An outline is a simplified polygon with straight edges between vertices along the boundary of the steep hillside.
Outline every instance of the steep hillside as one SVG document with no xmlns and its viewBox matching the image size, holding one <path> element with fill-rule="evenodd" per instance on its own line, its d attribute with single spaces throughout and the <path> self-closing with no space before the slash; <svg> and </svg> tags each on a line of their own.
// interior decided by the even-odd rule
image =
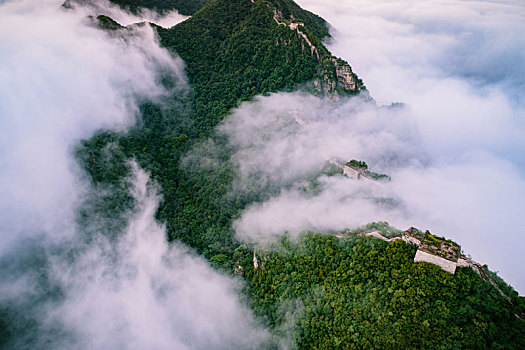
<svg viewBox="0 0 525 350">
<path fill-rule="evenodd" d="M 157 28 L 163 45 L 173 50 L 185 60 L 191 87 L 189 93 L 175 93 L 170 101 L 161 105 L 145 104 L 142 109 L 143 125 L 135 129 L 128 135 L 101 135 L 85 143 L 82 157 L 89 172 L 96 181 L 105 181 L 104 165 L 99 158 L 100 153 L 95 150 L 106 143 L 118 141 L 125 156 L 136 158 L 162 186 L 164 200 L 158 216 L 167 222 L 168 233 L 171 239 L 180 239 L 211 259 L 224 262 L 225 266 L 233 266 L 231 258 L 238 245 L 231 223 L 248 204 L 272 195 L 268 192 L 245 192 L 238 198 L 227 198 L 226 194 L 231 190 L 235 176 L 234 165 L 230 160 L 231 150 L 227 140 L 215 133 L 214 127 L 220 123 L 231 109 L 243 100 L 248 100 L 258 94 L 295 89 L 302 86 L 317 93 L 326 93 L 315 86 L 314 81 L 327 82 L 333 89 L 325 92 L 329 95 L 358 93 L 363 85 L 359 82 L 354 90 L 346 89 L 338 84 L 336 65 L 319 60 L 298 32 L 278 23 L 284 18 L 275 18 L 275 13 L 283 12 L 266 1 L 259 1 L 255 4 L 249 0 L 219 1 L 213 0 L 188 20 L 170 29 Z M 212 170 L 195 168 L 189 169 L 180 163 L 186 152 L 200 143 L 211 137 L 216 148 L 218 167 Z M 350 71 L 349 65 L 332 57 L 322 45 L 317 45 L 324 59 L 337 61 L 346 72 Z"/>
<path fill-rule="evenodd" d="M 269 317 L 269 323 L 278 329 L 287 321 L 293 320 L 295 327 L 292 335 L 300 349 L 387 349 L 391 348 L 410 349 L 480 349 L 493 348 L 519 349 L 525 347 L 525 322 L 514 315 L 513 310 L 491 285 L 482 279 L 470 268 L 460 268 L 455 275 L 443 271 L 437 266 L 426 263 L 414 263 L 415 247 L 400 240 L 388 243 L 373 237 L 351 236 L 339 238 L 317 234 L 306 234 L 297 242 L 289 241 L 286 236 L 269 248 L 257 250 L 254 256 L 238 254 L 243 275 L 250 282 L 247 291 L 252 298 L 252 307 L 260 314 Z"/>
<path fill-rule="evenodd" d="M 187 70 L 195 95 L 196 119 L 197 125 L 206 124 L 208 128 L 217 124 L 229 109 L 235 106 L 239 100 L 246 100 L 258 94 L 292 89 L 301 84 L 312 83 L 311 88 L 327 95 L 350 94 L 358 93 L 363 87 L 362 83 L 355 75 L 347 63 L 332 56 L 319 40 L 328 35 L 325 22 L 318 17 L 299 8 L 295 3 L 288 1 L 277 2 L 241 0 L 224 1 L 212 0 L 190 19 L 170 29 L 157 28 L 162 44 L 172 49 L 183 58 L 187 65 Z M 304 25 L 292 30 L 289 25 L 293 19 L 304 21 Z M 309 43 L 316 47 L 315 51 L 310 47 Z M 348 79 L 352 84 L 345 84 Z M 280 4 L 285 5 L 281 10 Z"/>
<path fill-rule="evenodd" d="M 142 123 L 126 134 L 104 133 L 82 143 L 78 150 L 78 158 L 96 184 L 119 185 L 126 175 L 125 159 L 135 158 L 161 186 L 164 200 L 157 215 L 166 225 L 170 240 L 179 240 L 192 247 L 218 269 L 238 276 L 246 282 L 245 294 L 261 321 L 279 337 L 290 340 L 300 348 L 524 348 L 525 323 L 515 316 L 514 309 L 491 285 L 469 269 L 460 267 L 454 276 L 433 265 L 413 262 L 415 248 L 400 241 L 387 243 L 372 237 L 343 237 L 338 239 L 331 235 L 305 234 L 295 244 L 284 234 L 273 246 L 264 248 L 243 244 L 236 239 L 232 223 L 249 204 L 265 199 L 282 188 L 247 189 L 232 196 L 237 165 L 231 160 L 232 150 L 227 138 L 217 132 L 215 128 L 240 101 L 249 100 L 259 94 L 303 88 L 308 91 L 335 99 L 339 96 L 357 94 L 365 88 L 346 62 L 331 55 L 320 41 L 327 33 L 324 21 L 287 0 L 233 0 L 229 1 L 211 0 L 186 21 L 170 29 L 157 28 L 162 45 L 177 53 L 185 62 L 190 85 L 189 91 L 173 89 L 171 97 L 159 103 L 145 102 L 141 107 Z M 101 204 L 101 213 L 106 206 L 119 209 L 118 196 Z M 513 293 L 512 299 L 518 307 L 523 307 L 523 299 Z M 166 87 L 172 88 L 167 76 Z M 203 156 L 195 160 L 195 153 Z"/>
</svg>

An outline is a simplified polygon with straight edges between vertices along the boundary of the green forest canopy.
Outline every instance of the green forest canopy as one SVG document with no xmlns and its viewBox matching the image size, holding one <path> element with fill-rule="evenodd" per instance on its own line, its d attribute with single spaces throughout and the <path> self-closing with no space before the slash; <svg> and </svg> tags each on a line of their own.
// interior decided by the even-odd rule
<svg viewBox="0 0 525 350">
<path fill-rule="evenodd" d="M 280 188 L 268 188 L 263 191 L 248 190 L 235 196 L 229 196 L 236 176 L 228 140 L 216 133 L 216 127 L 239 101 L 248 100 L 259 94 L 296 89 L 316 77 L 319 62 L 302 49 L 299 37 L 287 28 L 276 24 L 265 1 L 234 0 L 228 1 L 212 0 L 190 19 L 170 29 L 157 28 L 162 45 L 180 55 L 186 63 L 191 88 L 189 92 L 174 89 L 171 98 L 159 103 L 145 102 L 141 107 L 142 123 L 126 133 L 103 133 L 83 142 L 77 154 L 94 183 L 119 185 L 127 174 L 126 159 L 135 158 L 161 186 L 164 199 L 157 217 L 166 224 L 169 239 L 182 241 L 207 258 L 213 266 L 231 274 L 236 273 L 246 281 L 245 293 L 253 310 L 275 334 L 293 338 L 299 348 L 482 348 L 525 349 L 525 322 L 515 317 L 513 307 L 489 284 L 468 268 L 459 268 L 455 275 L 446 273 L 436 266 L 425 263 L 412 263 L 416 248 L 401 241 L 386 243 L 371 237 L 352 236 L 340 239 L 317 233 L 304 233 L 296 243 L 284 234 L 273 246 L 263 247 L 243 244 L 236 239 L 232 223 L 249 204 L 266 199 Z M 215 168 L 184 167 L 181 161 L 189 151 L 210 140 L 216 145 Z M 290 0 L 271 1 L 286 15 L 292 14 L 305 20 L 306 26 L 319 43 L 326 34 L 325 22 L 315 16 L 307 23 L 308 15 Z M 113 198 L 120 203 L 101 203 L 101 206 L 126 207 L 128 198 L 124 195 Z M 507 292 L 522 309 L 523 299 L 509 287 Z M 253 266 L 254 253 L 261 263 L 256 270 Z M 133 1 L 119 1 L 122 5 L 137 6 Z M 294 326 L 290 329 L 283 328 L 291 318 Z M 289 45 L 277 45 L 282 39 Z M 171 86 L 168 78 L 165 86 Z"/>
</svg>

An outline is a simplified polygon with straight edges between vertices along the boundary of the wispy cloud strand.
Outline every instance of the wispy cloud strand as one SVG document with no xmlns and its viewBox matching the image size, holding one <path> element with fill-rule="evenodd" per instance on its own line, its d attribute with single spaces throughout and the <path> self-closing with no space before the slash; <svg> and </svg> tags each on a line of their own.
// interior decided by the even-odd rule
<svg viewBox="0 0 525 350">
<path fill-rule="evenodd" d="M 252 181 L 257 176 L 260 183 L 296 183 L 268 201 L 248 208 L 236 224 L 238 234 L 245 239 L 265 239 L 286 230 L 314 229 L 325 230 L 356 226 L 374 220 L 386 220 L 402 228 L 417 226 L 457 240 L 467 253 L 495 270 L 522 293 L 525 288 L 523 264 L 520 252 L 525 244 L 520 212 L 525 212 L 525 162 L 525 106 L 524 102 L 525 68 L 523 37 L 525 6 L 520 2 L 463 1 L 399 2 L 356 1 L 350 2 L 300 0 L 300 4 L 326 18 L 333 26 L 334 37 L 329 46 L 334 53 L 348 60 L 369 88 L 378 105 L 401 101 L 405 106 L 394 108 L 379 107 L 353 99 L 336 104 L 298 94 L 275 95 L 242 105 L 225 124 L 224 129 L 232 138 L 240 168 L 240 181 Z M 321 193 L 305 194 L 301 178 L 318 170 L 329 156 L 367 161 L 372 169 L 392 175 L 392 183 L 379 186 L 360 184 L 336 177 L 321 177 Z M 303 127 L 293 120 L 297 114 L 307 123 Z"/>
</svg>

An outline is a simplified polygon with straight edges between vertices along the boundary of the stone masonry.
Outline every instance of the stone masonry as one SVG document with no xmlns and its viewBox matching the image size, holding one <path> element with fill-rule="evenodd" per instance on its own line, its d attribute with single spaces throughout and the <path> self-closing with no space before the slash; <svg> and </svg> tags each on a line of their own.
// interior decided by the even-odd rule
<svg viewBox="0 0 525 350">
<path fill-rule="evenodd" d="M 432 254 L 419 249 L 418 249 L 414 258 L 414 262 L 426 262 L 434 264 L 440 267 L 445 271 L 455 274 L 457 263 L 443 258 L 437 255 Z"/>
</svg>

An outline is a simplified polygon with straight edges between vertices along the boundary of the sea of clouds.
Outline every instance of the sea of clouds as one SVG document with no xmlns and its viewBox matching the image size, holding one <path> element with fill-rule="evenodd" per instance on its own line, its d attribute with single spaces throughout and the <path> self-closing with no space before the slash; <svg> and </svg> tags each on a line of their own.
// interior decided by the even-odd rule
<svg viewBox="0 0 525 350">
<path fill-rule="evenodd" d="M 456 240 L 467 254 L 494 270 L 521 293 L 525 290 L 525 272 L 521 252 L 525 245 L 521 216 L 525 209 L 525 47 L 525 39 L 521 34 L 525 29 L 525 6 L 522 2 L 464 1 L 334 1 L 299 0 L 299 4 L 325 18 L 331 25 L 332 36 L 327 46 L 334 54 L 347 60 L 368 88 L 376 103 L 357 98 L 341 99 L 338 103 L 300 93 L 277 94 L 242 104 L 222 126 L 235 150 L 234 158 L 239 166 L 239 183 L 261 184 L 288 184 L 280 193 L 267 201 L 250 206 L 234 224 L 241 239 L 252 241 L 268 240 L 284 231 L 297 232 L 304 230 L 334 230 L 362 225 L 370 221 L 385 220 L 402 229 L 414 226 Z M 320 169 L 330 157 L 366 160 L 373 171 L 389 173 L 393 180 L 387 184 L 356 183 L 341 177 L 320 177 L 321 191 L 313 194 L 305 193 L 304 177 Z M 305 123 L 301 125 L 295 121 L 298 115 Z M 404 105 L 390 106 L 393 101 Z"/>
<path fill-rule="evenodd" d="M 487 264 L 523 294 L 525 286 L 522 252 L 524 244 L 521 216 L 525 209 L 525 62 L 525 5 L 518 1 L 374 1 L 298 0 L 300 5 L 326 18 L 333 26 L 329 50 L 349 61 L 377 103 L 359 97 L 334 101 L 299 92 L 276 94 L 242 104 L 219 128 L 229 137 L 239 171 L 235 189 L 281 187 L 280 191 L 266 201 L 249 206 L 234 224 L 239 238 L 250 241 L 267 241 L 288 230 L 292 235 L 303 230 L 331 231 L 385 219 L 402 230 L 412 225 L 455 240 L 477 261 Z M 77 143 L 101 130 L 124 131 L 136 122 L 139 101 L 160 99 L 167 93 L 159 82 L 159 71 L 169 71 L 182 89 L 187 87 L 182 61 L 159 47 L 153 30 L 148 26 L 134 28 L 132 34 L 109 35 L 98 29 L 89 15 L 107 14 L 124 25 L 146 20 L 168 27 L 186 18 L 173 12 L 164 18 L 148 11 L 133 16 L 103 2 L 76 5 L 72 11 L 61 8 L 61 0 L 0 0 L 0 139 L 0 327 L 6 331 L 1 341 L 9 348 L 251 348 L 263 344 L 271 339 L 239 298 L 239 282 L 219 274 L 182 244 L 167 245 L 165 228 L 153 218 L 160 199 L 146 173 L 131 162 L 132 174 L 128 180 L 136 207 L 126 214 L 127 225 L 111 239 L 95 230 L 87 240 L 77 226 L 78 210 L 95 191 L 72 156 Z M 321 176 L 314 191 L 306 179 L 323 168 L 330 157 L 365 160 L 373 171 L 389 173 L 393 181 L 385 183 L 356 182 L 342 176 Z"/>
<path fill-rule="evenodd" d="M 17 0 L 0 3 L 0 165 L 0 309 L 1 345 L 6 348 L 98 349 L 133 348 L 178 349 L 250 348 L 268 340 L 268 333 L 256 324 L 254 317 L 239 299 L 239 283 L 213 269 L 202 259 L 180 244 L 168 245 L 165 229 L 154 217 L 160 198 L 145 172 L 132 163 L 132 174 L 128 180 L 135 203 L 133 210 L 124 212 L 126 224 L 123 229 L 107 237 L 106 230 L 91 230 L 88 238 L 78 224 L 78 212 L 88 198 L 96 198 L 97 189 L 87 180 L 74 157 L 74 151 L 80 140 L 89 138 L 100 130 L 124 131 L 136 122 L 139 101 L 160 99 L 168 93 L 161 85 L 159 73 L 170 74 L 180 90 L 187 88 L 183 62 L 159 46 L 155 33 L 149 25 L 109 34 L 99 29 L 91 16 L 98 14 L 104 3 L 100 2 L 97 7 L 76 5 L 73 9 L 63 9 L 61 0 Z M 94 215 L 87 219 L 91 227 L 113 227 L 100 216 Z M 135 18 L 112 7 L 104 12 L 119 18 Z"/>
</svg>

